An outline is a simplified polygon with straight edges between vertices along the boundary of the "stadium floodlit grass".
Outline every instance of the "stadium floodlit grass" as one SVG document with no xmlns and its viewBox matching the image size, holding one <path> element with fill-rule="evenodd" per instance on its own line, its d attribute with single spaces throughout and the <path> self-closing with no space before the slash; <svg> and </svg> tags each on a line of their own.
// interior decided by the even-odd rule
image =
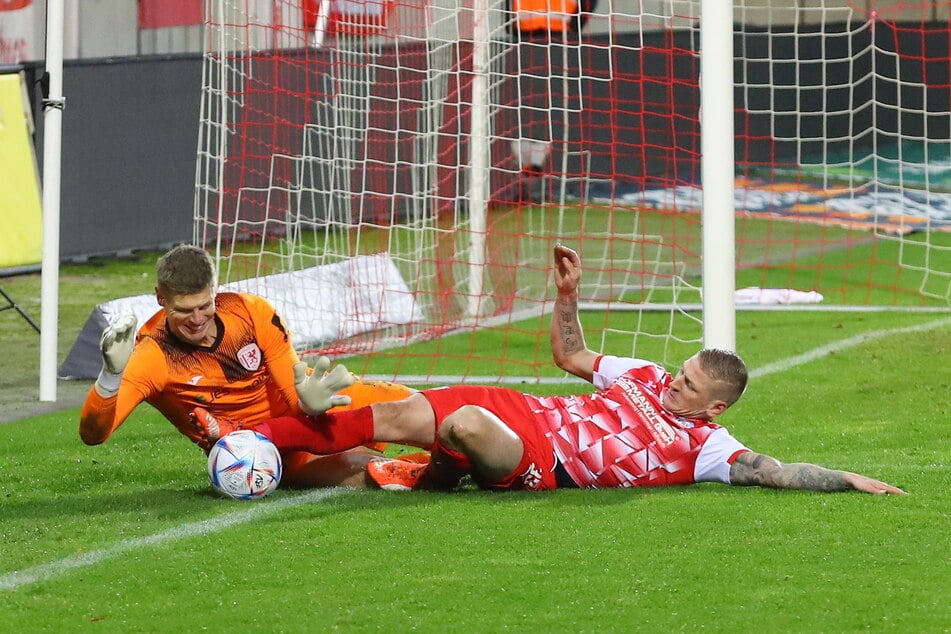
<svg viewBox="0 0 951 634">
<path fill-rule="evenodd" d="M 711 485 L 636 491 L 562 491 L 540 494 L 487 494 L 470 488 L 458 494 L 281 490 L 261 502 L 239 503 L 215 495 L 206 479 L 203 454 L 145 405 L 104 446 L 84 447 L 77 437 L 78 410 L 70 409 L 0 425 L 0 621 L 8 631 L 51 632 L 76 631 L 135 632 L 262 630 L 284 632 L 406 630 L 429 631 L 793 631 L 797 632 L 948 631 L 951 625 L 948 527 L 951 444 L 941 429 L 947 420 L 951 326 L 947 312 L 739 312 L 736 345 L 754 372 L 749 392 L 721 421 L 752 448 L 789 461 L 805 461 L 871 474 L 910 491 L 907 497 L 782 492 Z M 418 345 L 410 362 L 389 353 L 346 361 L 362 373 L 523 375 L 523 365 L 550 365 L 546 336 L 531 338 L 540 322 L 446 337 Z M 61 274 L 60 355 L 62 359 L 93 306 L 104 300 L 150 292 L 156 255 L 143 253 L 132 258 L 65 267 Z M 14 311 L 0 312 L 1 403 L 35 398 L 38 337 Z M 590 343 L 606 351 L 631 354 L 629 339 L 613 332 L 628 315 L 584 313 Z M 636 353 L 647 358 L 688 356 L 694 346 L 641 337 Z M 37 316 L 38 276 L 5 279 L 4 287 Z M 542 394 L 573 392 L 588 388 L 573 381 L 562 385 L 527 385 L 525 389 Z M 767 275 L 779 285 L 791 282 L 781 265 Z M 741 269 L 738 283 L 756 283 L 758 273 Z M 871 293 L 878 295 L 889 281 L 882 279 Z M 859 268 L 840 266 L 843 276 Z"/>
<path fill-rule="evenodd" d="M 239 503 L 215 495 L 206 480 L 203 454 L 145 405 L 102 447 L 84 447 L 77 437 L 75 409 L 0 425 L 0 533 L 0 618 L 8 631 L 52 632 L 285 631 L 499 631 L 552 632 L 656 631 L 939 632 L 951 627 L 948 525 L 951 445 L 942 430 L 947 418 L 951 324 L 946 314 L 741 313 L 738 318 L 739 346 L 755 374 L 747 395 L 721 419 L 749 447 L 789 461 L 805 461 L 872 474 L 911 492 L 904 497 L 794 492 L 706 485 L 681 488 L 493 494 L 470 489 L 454 494 L 332 490 L 301 492 L 281 490 L 261 502 Z M 450 340 L 442 372 L 451 374 L 463 351 L 452 353 Z M 799 365 L 792 360 L 824 345 L 826 353 Z M 575 385 L 533 387 L 532 392 L 578 391 Z"/>
</svg>

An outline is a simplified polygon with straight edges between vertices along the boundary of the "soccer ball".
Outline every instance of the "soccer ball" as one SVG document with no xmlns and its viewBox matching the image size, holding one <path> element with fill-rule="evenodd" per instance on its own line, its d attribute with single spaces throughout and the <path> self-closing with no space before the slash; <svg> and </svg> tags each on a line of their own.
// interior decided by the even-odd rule
<svg viewBox="0 0 951 634">
<path fill-rule="evenodd" d="M 279 451 L 267 437 L 251 429 L 233 431 L 220 438 L 212 448 L 208 456 L 208 472 L 211 483 L 218 491 L 229 497 L 240 500 L 249 500 L 261 498 L 269 494 L 278 486 L 282 472 L 282 461 Z"/>
</svg>

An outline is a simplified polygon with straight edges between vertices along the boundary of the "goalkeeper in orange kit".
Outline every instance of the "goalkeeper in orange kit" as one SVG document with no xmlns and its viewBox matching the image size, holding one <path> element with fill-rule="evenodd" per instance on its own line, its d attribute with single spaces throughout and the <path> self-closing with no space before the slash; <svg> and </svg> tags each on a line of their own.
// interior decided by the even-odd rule
<svg viewBox="0 0 951 634">
<path fill-rule="evenodd" d="M 211 448 L 196 434 L 189 418 L 193 409 L 200 406 L 217 415 L 242 420 L 248 428 L 276 416 L 300 414 L 301 410 L 294 383 L 308 383 L 319 390 L 330 361 L 322 357 L 315 366 L 315 374 L 309 375 L 292 346 L 290 333 L 270 302 L 248 293 L 216 292 L 216 270 L 209 253 L 198 247 L 183 244 L 168 251 L 158 260 L 156 296 L 161 309 L 136 333 L 136 318 L 127 315 L 105 329 L 100 344 L 104 364 L 81 409 L 79 435 L 88 446 L 105 442 L 142 401 L 151 404 L 181 432 L 206 451 Z M 365 465 L 380 455 L 363 447 L 327 457 L 299 451 L 285 453 L 282 485 L 294 487 L 367 486 Z M 413 391 L 400 384 L 359 380 L 335 397 L 333 387 L 328 389 L 328 398 L 339 408 L 361 407 L 376 402 L 403 399 Z"/>
</svg>

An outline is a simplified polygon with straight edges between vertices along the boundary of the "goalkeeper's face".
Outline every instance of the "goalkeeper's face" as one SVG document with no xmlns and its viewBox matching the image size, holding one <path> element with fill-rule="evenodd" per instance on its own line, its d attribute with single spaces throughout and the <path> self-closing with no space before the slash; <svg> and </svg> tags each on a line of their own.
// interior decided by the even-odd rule
<svg viewBox="0 0 951 634">
<path fill-rule="evenodd" d="M 158 300 L 165 310 L 168 327 L 173 334 L 183 341 L 195 345 L 208 345 L 213 343 L 217 334 L 214 317 L 215 313 L 215 294 L 210 288 L 198 293 L 183 295 L 158 296 Z"/>
</svg>

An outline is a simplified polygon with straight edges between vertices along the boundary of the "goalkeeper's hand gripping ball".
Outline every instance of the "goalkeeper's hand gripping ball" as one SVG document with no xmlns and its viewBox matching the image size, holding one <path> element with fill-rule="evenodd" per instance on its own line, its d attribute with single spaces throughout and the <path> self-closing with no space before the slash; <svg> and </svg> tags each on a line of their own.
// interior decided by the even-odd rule
<svg viewBox="0 0 951 634">
<path fill-rule="evenodd" d="M 312 373 L 308 373 L 308 365 L 304 362 L 300 362 L 294 365 L 295 387 L 298 395 L 300 408 L 307 415 L 313 416 L 323 413 L 333 407 L 347 405 L 351 402 L 350 397 L 336 394 L 341 390 L 353 384 L 355 379 L 345 366 L 337 364 L 329 373 L 330 359 L 325 356 L 320 356 L 315 363 Z"/>
</svg>

